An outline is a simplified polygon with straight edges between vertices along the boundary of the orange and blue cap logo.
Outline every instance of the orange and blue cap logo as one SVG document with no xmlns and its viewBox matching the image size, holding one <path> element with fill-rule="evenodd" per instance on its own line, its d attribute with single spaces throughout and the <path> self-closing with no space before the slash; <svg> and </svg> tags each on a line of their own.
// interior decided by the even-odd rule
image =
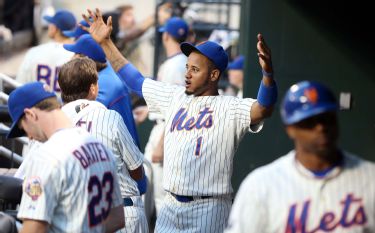
<svg viewBox="0 0 375 233">
<path fill-rule="evenodd" d="M 314 104 L 316 104 L 318 100 L 318 93 L 316 89 L 314 88 L 309 88 L 304 91 L 304 95 L 305 95 L 308 101 Z"/>
</svg>

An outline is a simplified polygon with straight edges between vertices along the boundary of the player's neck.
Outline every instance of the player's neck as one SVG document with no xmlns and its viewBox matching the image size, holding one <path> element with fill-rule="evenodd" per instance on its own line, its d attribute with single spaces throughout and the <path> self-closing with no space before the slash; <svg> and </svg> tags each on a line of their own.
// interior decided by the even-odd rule
<svg viewBox="0 0 375 233">
<path fill-rule="evenodd" d="M 171 43 L 173 42 L 169 43 L 169 44 L 165 46 L 166 54 L 168 58 L 176 55 L 177 54 L 181 53 L 180 46 L 178 43 Z"/>
<path fill-rule="evenodd" d="M 71 122 L 67 116 L 60 110 L 62 109 L 57 109 L 49 112 L 43 112 L 45 113 L 40 115 L 42 124 L 41 127 L 43 131 L 46 135 L 48 139 L 57 131 L 61 129 L 74 127 L 73 126 Z"/>
<path fill-rule="evenodd" d="M 53 38 L 54 41 L 59 43 L 68 44 L 73 43 L 72 39 L 69 38 L 61 35 L 62 34 L 56 33 Z"/>
<path fill-rule="evenodd" d="M 331 150 L 333 151 L 328 154 L 324 155 L 320 155 L 315 153 L 312 153 L 296 148 L 296 159 L 307 169 L 313 171 L 321 171 L 329 168 L 336 165 L 341 161 L 342 157 L 341 153 L 337 148 Z"/>
</svg>

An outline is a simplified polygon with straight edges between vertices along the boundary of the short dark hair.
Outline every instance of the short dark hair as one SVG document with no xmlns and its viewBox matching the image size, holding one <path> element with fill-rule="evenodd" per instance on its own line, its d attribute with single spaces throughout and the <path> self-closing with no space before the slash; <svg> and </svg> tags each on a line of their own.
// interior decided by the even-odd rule
<svg viewBox="0 0 375 233">
<path fill-rule="evenodd" d="M 130 10 L 134 8 L 132 5 L 127 4 L 125 5 L 124 5 L 117 7 L 117 10 L 121 13 L 126 12 L 124 11 Z"/>
<path fill-rule="evenodd" d="M 54 110 L 57 109 L 61 108 L 61 104 L 60 103 L 57 99 L 57 97 L 53 96 L 55 97 L 50 97 L 43 100 L 33 106 L 34 107 L 41 110 L 49 112 Z"/>
<path fill-rule="evenodd" d="M 187 37 L 187 35 L 183 37 L 179 38 L 177 38 L 170 34 L 170 35 L 173 39 L 173 40 L 179 44 L 180 44 L 186 41 Z"/>
<path fill-rule="evenodd" d="M 86 57 L 80 57 L 72 60 L 64 64 L 61 68 L 58 77 L 58 81 L 61 91 L 61 96 L 64 103 L 67 103 L 79 99 L 83 99 L 87 97 L 89 93 L 92 84 L 97 84 L 98 78 L 98 73 L 96 69 L 96 65 L 94 61 Z"/>
<path fill-rule="evenodd" d="M 78 55 L 78 57 L 86 57 L 94 61 L 96 65 L 97 71 L 98 72 L 99 72 L 106 68 L 107 67 L 107 63 L 104 63 L 96 61 L 90 58 L 84 54 L 79 53 L 75 55 Z"/>
</svg>

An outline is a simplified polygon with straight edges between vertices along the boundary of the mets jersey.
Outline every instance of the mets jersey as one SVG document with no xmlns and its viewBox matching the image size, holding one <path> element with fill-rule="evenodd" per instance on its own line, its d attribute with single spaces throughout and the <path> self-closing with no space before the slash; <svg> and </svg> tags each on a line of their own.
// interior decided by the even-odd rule
<svg viewBox="0 0 375 233">
<path fill-rule="evenodd" d="M 18 214 L 18 218 L 45 221 L 49 223 L 49 232 L 104 232 L 103 224 L 109 213 L 112 208 L 122 205 L 122 201 L 119 189 L 114 157 L 105 147 L 86 132 L 86 130 L 79 128 L 67 128 L 55 132 L 45 143 L 40 145 L 37 149 L 32 151 L 25 170 L 25 178 L 23 186 L 23 194 Z"/>
<path fill-rule="evenodd" d="M 187 58 L 184 54 L 180 53 L 170 57 L 165 61 L 162 63 L 158 71 L 157 80 L 162 82 L 184 86 L 185 84 L 185 80 L 186 66 Z M 150 112 L 149 117 L 150 121 L 157 121 L 164 120 L 162 115 Z M 157 139 L 160 140 L 160 137 Z"/>
<path fill-rule="evenodd" d="M 128 170 L 134 170 L 143 164 L 143 155 L 135 144 L 120 115 L 115 111 L 106 109 L 104 105 L 96 101 L 81 99 L 69 103 L 63 106 L 62 109 L 75 125 L 88 129 L 86 130 L 113 152 L 113 154 L 116 159 L 117 169 L 122 197 L 140 196 L 140 194 L 135 181 L 130 176 Z"/>
<path fill-rule="evenodd" d="M 243 182 L 237 195 L 230 215 L 228 228 L 226 232 L 247 233 L 255 232 L 274 233 L 318 233 L 322 232 L 355 233 L 375 232 L 375 186 L 374 182 L 375 172 L 375 164 L 361 159 L 344 151 L 342 165 L 336 167 L 322 178 L 318 178 L 298 162 L 295 157 L 295 150 L 290 153 L 268 165 L 254 170 Z"/>
<path fill-rule="evenodd" d="M 139 146 L 139 140 L 137 131 L 135 123 L 133 116 L 131 102 L 131 97 L 129 91 L 127 87 L 116 74 L 109 62 L 107 62 L 107 67 L 102 70 L 98 73 L 98 78 L 99 92 L 96 100 L 106 106 L 109 110 L 114 110 L 120 114 L 137 146 Z"/>
<path fill-rule="evenodd" d="M 252 105 L 256 100 L 247 98 L 243 99 L 227 96 L 203 96 L 197 97 L 185 94 L 185 87 L 158 82 L 145 78 L 142 89 L 143 95 L 151 112 L 162 114 L 165 120 L 164 163 L 164 189 L 175 194 L 190 196 L 212 196 L 232 193 L 231 179 L 234 154 L 241 140 L 246 132 L 259 132 L 263 123 L 251 126 L 250 111 Z"/>
<path fill-rule="evenodd" d="M 60 89 L 58 85 L 58 73 L 60 68 L 63 64 L 67 62 L 73 57 L 74 53 L 71 52 L 64 49 L 62 43 L 53 42 L 49 42 L 32 48 L 27 52 L 23 61 L 19 69 L 15 80 L 23 84 L 30 82 L 39 81 L 45 82 L 50 86 L 52 90 L 60 94 Z"/>
</svg>

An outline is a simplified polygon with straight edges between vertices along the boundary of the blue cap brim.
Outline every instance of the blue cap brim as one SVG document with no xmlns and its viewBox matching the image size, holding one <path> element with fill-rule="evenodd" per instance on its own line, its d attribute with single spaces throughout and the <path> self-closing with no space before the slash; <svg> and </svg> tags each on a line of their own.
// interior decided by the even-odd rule
<svg viewBox="0 0 375 233">
<path fill-rule="evenodd" d="M 164 26 L 161 27 L 157 30 L 162 33 L 166 31 L 166 27 Z"/>
<path fill-rule="evenodd" d="M 196 51 L 204 55 L 202 52 L 193 45 L 187 42 L 184 42 L 180 44 L 180 48 L 183 53 L 184 54 L 188 57 L 191 53 L 191 52 Z"/>
<path fill-rule="evenodd" d="M 44 16 L 43 19 L 50 23 L 53 23 L 53 17 L 49 16 Z"/>
<path fill-rule="evenodd" d="M 74 53 L 82 53 L 76 48 L 78 47 L 74 45 L 76 44 L 65 44 L 64 43 L 63 48 Z"/>
<path fill-rule="evenodd" d="M 338 106 L 335 104 L 325 104 L 321 106 L 316 108 L 305 111 L 301 111 L 297 112 L 291 117 L 287 118 L 287 120 L 284 116 L 283 119 L 284 124 L 289 125 L 291 125 L 299 122 L 311 117 L 327 112 L 334 112 L 338 111 Z"/>
<path fill-rule="evenodd" d="M 76 30 L 71 30 L 69 31 L 63 31 L 63 35 L 67 36 L 65 37 L 69 37 L 73 38 L 74 36 L 74 39 L 77 35 Z"/>
<path fill-rule="evenodd" d="M 13 138 L 25 136 L 26 134 L 26 132 L 25 131 L 20 129 L 18 126 L 19 121 L 21 119 L 18 119 L 18 120 L 13 122 L 11 126 L 10 131 L 8 133 L 6 137 L 9 139 L 9 138 Z M 23 116 L 19 117 L 21 118 Z"/>
</svg>

